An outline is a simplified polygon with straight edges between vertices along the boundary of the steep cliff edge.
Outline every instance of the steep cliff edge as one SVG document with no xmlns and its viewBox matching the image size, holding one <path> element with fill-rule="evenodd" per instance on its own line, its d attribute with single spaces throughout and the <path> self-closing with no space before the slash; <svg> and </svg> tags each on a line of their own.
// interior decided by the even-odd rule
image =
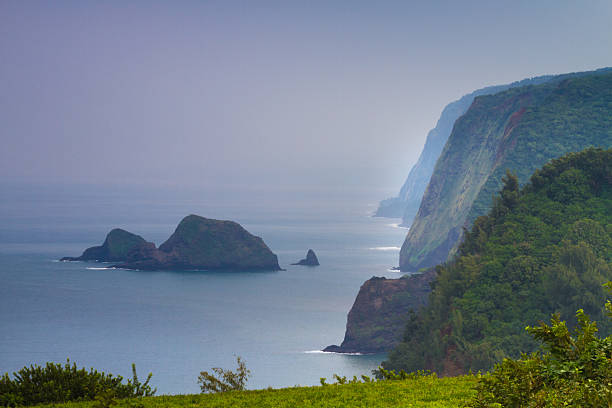
<svg viewBox="0 0 612 408">
<path fill-rule="evenodd" d="M 425 190 L 434 170 L 435 165 L 452 130 L 456 120 L 465 113 L 477 96 L 494 94 L 512 88 L 543 83 L 554 77 L 550 75 L 526 79 L 508 84 L 487 87 L 479 89 L 447 105 L 443 110 L 435 127 L 428 133 L 425 144 L 416 164 L 411 169 L 397 197 L 389 198 L 381 202 L 375 214 L 378 217 L 402 218 L 402 226 L 410 226 L 419 208 Z"/>
<path fill-rule="evenodd" d="M 345 336 L 341 346 L 334 345 L 326 347 L 323 351 L 346 353 L 373 353 L 389 351 L 400 342 L 404 328 L 410 317 L 410 310 L 416 311 L 426 303 L 430 289 L 429 284 L 435 277 L 435 272 L 432 268 L 424 273 L 407 276 L 397 279 L 389 279 L 374 277 L 365 282 L 361 287 L 354 303 L 348 315 Z"/>
<path fill-rule="evenodd" d="M 504 176 L 502 188 L 494 198 L 492 207 L 488 214 L 477 218 L 459 248 L 457 256 L 447 263 L 436 267 L 437 276 L 427 304 L 406 326 L 402 342 L 389 354 L 389 360 L 382 364 L 387 369 L 412 371 L 422 369 L 430 369 L 442 375 L 456 375 L 470 371 L 488 370 L 505 357 L 516 358 L 522 353 L 532 353 L 539 345 L 524 328 L 548 320 L 554 312 L 571 327 L 576 324 L 576 310 L 581 309 L 597 323 L 597 330 L 604 336 L 612 332 L 612 324 L 603 306 L 608 296 L 603 284 L 612 279 L 612 150 L 590 148 L 578 153 L 571 153 L 551 161 L 532 175 L 528 182 L 520 189 L 517 177 L 509 173 Z"/>
<path fill-rule="evenodd" d="M 453 253 L 461 239 L 465 227 L 478 216 L 486 213 L 490 207 L 493 194 L 499 189 L 501 177 L 507 168 L 516 173 L 522 185 L 530 174 L 549 160 L 591 146 L 612 147 L 612 70 L 605 69 L 589 73 L 577 73 L 557 76 L 542 84 L 517 87 L 496 94 L 476 97 L 467 112 L 457 120 L 437 162 L 419 208 L 400 252 L 400 268 L 404 271 L 413 271 L 443 262 Z"/>
</svg>

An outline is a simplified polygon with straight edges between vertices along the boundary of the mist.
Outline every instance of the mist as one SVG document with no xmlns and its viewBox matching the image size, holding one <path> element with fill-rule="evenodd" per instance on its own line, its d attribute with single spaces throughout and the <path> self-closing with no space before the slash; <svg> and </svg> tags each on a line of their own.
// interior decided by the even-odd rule
<svg viewBox="0 0 612 408">
<path fill-rule="evenodd" d="M 280 191 L 369 189 L 382 198 L 397 191 L 421 150 L 428 130 L 433 127 L 444 105 L 477 88 L 539 75 L 586 70 L 612 65 L 612 5 L 609 1 L 475 2 L 342 2 L 80 2 L 37 2 L 3 1 L 0 5 L 0 127 L 3 147 L 0 151 L 0 181 L 15 183 L 114 184 L 118 185 L 181 186 L 200 189 L 269 190 Z"/>
</svg>

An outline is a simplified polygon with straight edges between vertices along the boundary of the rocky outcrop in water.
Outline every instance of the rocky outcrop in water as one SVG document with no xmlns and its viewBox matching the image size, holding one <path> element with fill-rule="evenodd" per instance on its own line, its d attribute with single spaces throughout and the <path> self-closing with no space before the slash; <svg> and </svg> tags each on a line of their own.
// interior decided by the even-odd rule
<svg viewBox="0 0 612 408">
<path fill-rule="evenodd" d="M 112 230 L 108 233 L 104 242 L 101 246 L 96 246 L 86 249 L 80 257 L 67 257 L 61 258 L 61 261 L 87 261 L 110 262 L 122 262 L 127 260 L 131 253 L 135 253 L 141 251 L 146 247 L 155 245 L 146 241 L 142 237 L 121 229 L 117 228 Z"/>
<path fill-rule="evenodd" d="M 344 340 L 340 346 L 334 345 L 326 347 L 323 351 L 345 353 L 372 353 L 385 352 L 390 350 L 401 341 L 404 329 L 409 318 L 411 309 L 416 311 L 427 303 L 430 288 L 429 284 L 435 277 L 435 271 L 433 268 L 421 274 L 415 274 L 396 279 L 373 277 L 362 285 L 355 301 L 348 315 Z"/>
<path fill-rule="evenodd" d="M 318 266 L 320 265 L 317 257 L 315 253 L 312 249 L 309 249 L 307 253 L 306 258 L 299 261 L 299 262 L 292 264 L 293 265 L 314 266 Z"/>
<path fill-rule="evenodd" d="M 262 239 L 251 234 L 238 224 L 232 221 L 225 221 L 210 219 L 195 215 L 189 215 L 180 222 L 172 236 L 157 249 L 154 244 L 145 241 L 140 237 L 127 233 L 142 240 L 121 252 L 121 257 L 106 258 L 103 260 L 119 262 L 115 267 L 127 269 L 150 270 L 281 270 L 277 257 L 267 246 Z M 89 248 L 84 254 L 96 254 L 101 251 L 96 248 L 105 248 L 99 247 Z M 63 258 L 63 260 L 91 260 L 87 258 Z M 117 234 L 113 230 L 109 236 Z"/>
</svg>

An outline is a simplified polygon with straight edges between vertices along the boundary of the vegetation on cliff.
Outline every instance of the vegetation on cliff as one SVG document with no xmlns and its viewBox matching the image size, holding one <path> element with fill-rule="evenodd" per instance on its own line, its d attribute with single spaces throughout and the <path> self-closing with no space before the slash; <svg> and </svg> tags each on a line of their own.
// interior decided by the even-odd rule
<svg viewBox="0 0 612 408">
<path fill-rule="evenodd" d="M 605 294 L 602 284 L 612 278 L 612 150 L 590 149 L 552 161 L 534 174 L 521 190 L 517 177 L 509 173 L 504 177 L 502 189 L 488 215 L 477 218 L 470 232 L 466 232 L 456 260 L 437 267 L 437 277 L 427 306 L 407 324 L 403 341 L 391 354 L 384 368 L 413 370 L 427 368 L 447 375 L 490 368 L 504 357 L 518 357 L 520 353 L 533 351 L 537 344 L 524 330 L 525 325 L 534 325 L 549 318 L 551 313 L 558 312 L 563 319 L 571 318 L 576 310 L 581 307 L 598 321 L 602 319 Z M 605 334 L 611 330 L 610 321 L 605 321 L 601 329 Z"/>
<path fill-rule="evenodd" d="M 612 336 L 602 338 L 597 335 L 597 325 L 581 309 L 576 314 L 578 322 L 573 336 L 565 323 L 556 315 L 552 317 L 550 326 L 543 323 L 536 327 L 526 327 L 527 331 L 543 343 L 543 351 L 529 355 L 523 354 L 519 360 L 506 359 L 495 367 L 492 372 L 481 378 L 477 387 L 478 392 L 471 405 L 475 408 L 487 408 L 492 406 L 541 408 L 548 407 L 565 407 L 596 408 L 612 406 Z M 608 300 L 605 307 L 612 318 L 612 303 Z M 608 282 L 606 286 L 612 289 L 612 283 Z"/>
<path fill-rule="evenodd" d="M 454 252 L 462 237 L 462 230 L 478 216 L 486 214 L 491 205 L 491 198 L 500 187 L 500 180 L 507 168 L 517 175 L 520 184 L 524 184 L 532 173 L 551 159 L 592 146 L 606 148 L 612 147 L 612 70 L 606 69 L 594 72 L 558 76 L 545 83 L 514 88 L 492 95 L 477 97 L 467 112 L 456 121 L 452 132 L 438 160 L 417 214 L 400 252 L 400 268 L 405 271 L 413 271 L 446 261 L 449 254 Z"/>
<path fill-rule="evenodd" d="M 402 225 L 409 226 L 417 213 L 424 193 L 433 172 L 437 160 L 452 130 L 456 120 L 465 113 L 477 96 L 494 94 L 512 88 L 543 83 L 555 77 L 549 75 L 530 78 L 508 84 L 486 87 L 465 95 L 459 99 L 448 104 L 443 110 L 435 127 L 428 133 L 425 144 L 416 164 L 411 169 L 397 197 L 389 198 L 381 202 L 375 214 L 378 217 L 402 218 Z"/>
</svg>

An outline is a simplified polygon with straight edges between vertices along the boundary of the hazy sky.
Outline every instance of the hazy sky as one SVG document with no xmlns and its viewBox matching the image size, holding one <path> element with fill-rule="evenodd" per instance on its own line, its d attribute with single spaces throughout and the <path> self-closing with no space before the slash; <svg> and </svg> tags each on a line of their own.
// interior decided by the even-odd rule
<svg viewBox="0 0 612 408">
<path fill-rule="evenodd" d="M 446 104 L 475 89 L 538 75 L 593 69 L 612 65 L 612 1 L 450 1 L 446 2 L 324 1 L 190 1 L 0 1 L 0 8 L 0 181 L 180 184 L 203 187 L 227 184 L 235 188 L 277 186 L 342 188 L 361 185 L 392 192 L 400 186 L 423 146 L 425 137 Z"/>
</svg>

